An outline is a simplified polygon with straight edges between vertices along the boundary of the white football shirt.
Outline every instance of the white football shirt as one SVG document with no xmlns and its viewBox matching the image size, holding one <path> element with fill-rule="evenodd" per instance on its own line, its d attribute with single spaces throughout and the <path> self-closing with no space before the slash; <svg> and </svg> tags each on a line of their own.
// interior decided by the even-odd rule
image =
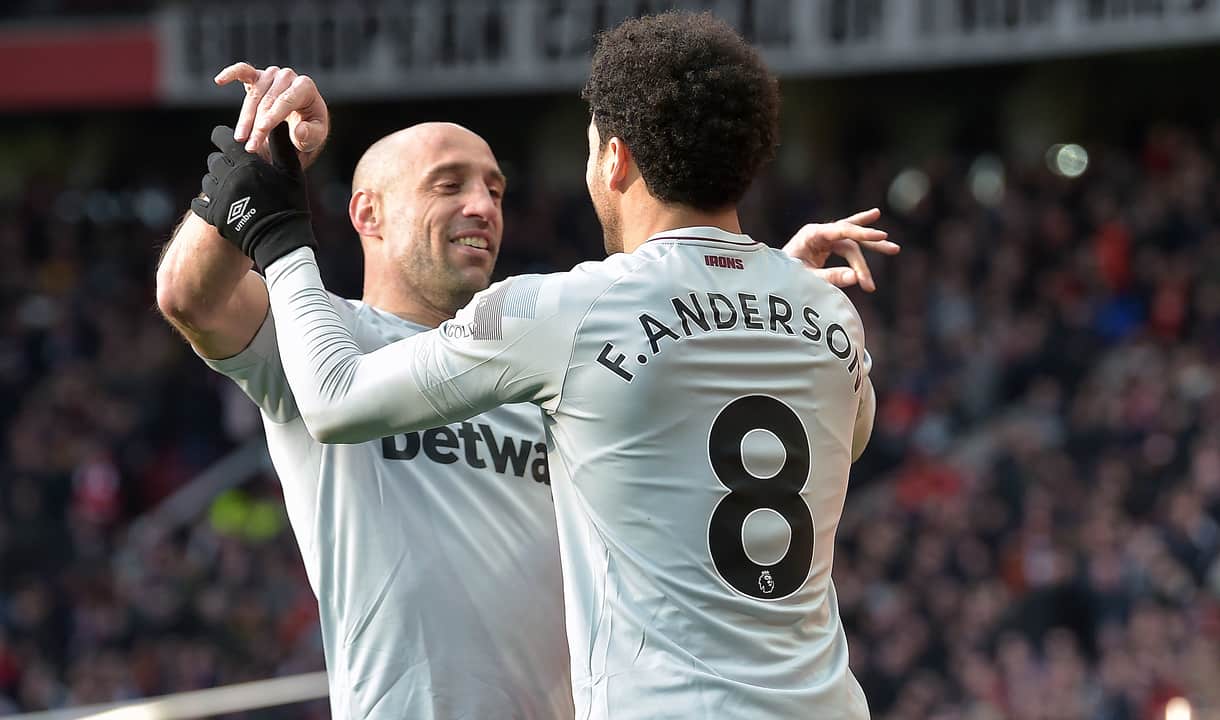
<svg viewBox="0 0 1220 720">
<path fill-rule="evenodd" d="M 503 403 L 530 401 L 544 407 L 562 559 L 577 718 L 624 720 L 667 718 L 867 718 L 866 700 L 848 668 L 847 646 L 831 579 L 833 545 L 852 465 L 871 433 L 874 404 L 861 322 L 846 296 L 782 253 L 741 235 L 704 227 L 663 232 L 635 251 L 552 275 L 519 277 L 494 285 L 442 327 L 363 356 L 327 303 L 319 303 L 320 281 L 311 250 L 298 250 L 270 266 L 271 306 L 281 327 L 281 353 L 310 431 L 329 442 L 349 442 L 465 418 Z"/>
<path fill-rule="evenodd" d="M 207 364 L 235 381 L 261 409 L 270 453 L 282 485 L 286 506 L 318 604 L 334 719 L 459 720 L 482 718 L 569 720 L 573 715 L 554 512 L 547 469 L 542 414 L 532 404 L 503 406 L 460 423 L 386 434 L 356 445 L 322 445 L 309 435 L 284 376 L 271 314 L 249 346 L 237 356 Z M 327 305 L 365 352 L 428 329 L 366 305 L 327 294 Z"/>
</svg>

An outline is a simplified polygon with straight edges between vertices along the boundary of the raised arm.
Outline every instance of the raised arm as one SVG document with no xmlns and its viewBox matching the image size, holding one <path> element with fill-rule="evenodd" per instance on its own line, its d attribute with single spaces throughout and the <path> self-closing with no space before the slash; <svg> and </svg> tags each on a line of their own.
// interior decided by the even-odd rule
<svg viewBox="0 0 1220 720">
<path fill-rule="evenodd" d="M 168 321 L 183 334 L 201 356 L 219 360 L 236 354 L 247 346 L 267 316 L 269 304 L 264 282 L 253 273 L 250 261 L 197 215 L 189 212 L 176 228 L 157 268 L 157 305 Z M 247 88 L 235 135 L 266 156 L 266 130 L 287 120 L 301 163 L 307 167 L 319 153 L 329 131 L 329 115 L 324 101 L 311 79 L 288 68 L 269 67 L 261 71 L 244 62 L 224 68 L 215 78 L 218 85 L 240 82 Z"/>
<path fill-rule="evenodd" d="M 251 262 L 198 216 L 189 212 L 176 229 L 161 259 L 157 272 L 157 304 L 163 315 L 191 344 L 205 358 L 222 359 L 235 355 L 247 346 L 265 319 L 269 305 L 265 284 L 251 270 Z"/>
<path fill-rule="evenodd" d="M 309 248 L 299 248 L 269 263 L 268 272 L 272 309 L 276 319 L 281 361 L 305 425 L 317 441 L 333 443 L 353 443 L 464 420 L 503 404 L 532 401 L 541 404 L 558 396 L 568 356 L 563 344 L 573 335 L 558 316 L 560 276 L 512 277 L 480 293 L 458 315 L 435 330 L 420 333 L 366 354 L 362 352 L 324 295 L 314 255 Z M 501 310 L 533 302 L 529 317 L 510 316 Z"/>
</svg>

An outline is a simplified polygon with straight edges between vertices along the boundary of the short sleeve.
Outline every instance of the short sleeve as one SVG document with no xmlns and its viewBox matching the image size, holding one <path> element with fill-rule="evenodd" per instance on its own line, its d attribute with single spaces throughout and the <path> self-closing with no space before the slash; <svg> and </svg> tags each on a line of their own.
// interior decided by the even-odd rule
<svg viewBox="0 0 1220 720">
<path fill-rule="evenodd" d="M 200 357 L 209 367 L 232 380 L 259 408 L 266 418 L 276 423 L 286 423 L 298 417 L 298 411 L 280 360 L 273 315 L 269 312 L 249 345 L 238 354 L 224 359 L 217 360 Z"/>
</svg>

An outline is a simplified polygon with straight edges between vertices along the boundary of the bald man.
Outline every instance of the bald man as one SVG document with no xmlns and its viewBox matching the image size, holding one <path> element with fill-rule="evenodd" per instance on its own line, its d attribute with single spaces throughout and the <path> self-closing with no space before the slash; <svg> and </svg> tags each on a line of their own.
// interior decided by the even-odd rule
<svg viewBox="0 0 1220 720">
<path fill-rule="evenodd" d="M 321 445 L 309 435 L 297 411 L 280 362 L 265 282 L 248 260 L 195 214 L 189 212 L 165 252 L 157 274 L 158 306 L 210 367 L 232 379 L 261 409 L 269 447 L 319 608 L 334 720 L 358 718 L 502 720 L 572 718 L 573 710 L 555 524 L 540 411 L 532 405 L 504 406 L 462 423 L 355 445 Z M 423 123 L 374 142 L 357 164 L 348 212 L 365 256 L 362 300 L 328 299 L 365 352 L 442 324 L 489 284 L 502 236 L 501 202 L 506 182 L 490 148 L 478 135 L 451 123 Z M 265 151 L 266 131 L 286 119 L 305 166 L 317 158 L 330 126 L 325 104 L 309 77 L 273 66 L 261 71 L 239 62 L 218 74 L 216 83 L 243 82 L 248 89 L 234 135 L 252 151 Z M 875 211 L 832 224 L 804 226 L 787 248 L 834 284 L 873 287 L 857 243 L 883 253 L 897 252 L 882 232 L 855 224 L 876 219 Z M 831 252 L 846 256 L 852 268 L 820 268 Z"/>
<path fill-rule="evenodd" d="M 323 445 L 314 440 L 303 425 L 281 367 L 265 283 L 244 257 L 192 214 L 177 231 L 158 270 L 158 306 L 210 367 L 233 380 L 260 408 L 273 463 L 281 480 L 286 506 L 319 607 L 333 718 L 514 718 L 567 720 L 573 716 L 556 533 L 541 414 L 531 405 L 506 406 L 462 423 L 355 445 Z M 330 302 L 366 351 L 441 324 L 488 284 L 502 237 L 501 201 L 506 183 L 492 151 L 480 137 L 456 124 L 428 123 L 394 133 L 371 146 L 357 165 L 349 211 L 366 259 L 361 301 L 330 296 Z"/>
</svg>

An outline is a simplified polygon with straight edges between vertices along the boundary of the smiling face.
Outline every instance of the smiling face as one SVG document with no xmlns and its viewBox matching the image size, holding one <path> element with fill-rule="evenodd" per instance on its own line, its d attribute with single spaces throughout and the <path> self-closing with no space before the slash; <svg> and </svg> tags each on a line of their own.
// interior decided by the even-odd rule
<svg viewBox="0 0 1220 720">
<path fill-rule="evenodd" d="M 381 193 L 382 213 L 381 236 L 385 243 L 382 260 L 398 267 L 402 281 L 413 288 L 428 305 L 454 312 L 466 304 L 475 293 L 488 287 L 502 239 L 503 223 L 501 204 L 506 181 L 488 144 L 477 135 L 456 125 L 438 123 L 412 128 L 399 138 L 387 186 Z"/>
</svg>

